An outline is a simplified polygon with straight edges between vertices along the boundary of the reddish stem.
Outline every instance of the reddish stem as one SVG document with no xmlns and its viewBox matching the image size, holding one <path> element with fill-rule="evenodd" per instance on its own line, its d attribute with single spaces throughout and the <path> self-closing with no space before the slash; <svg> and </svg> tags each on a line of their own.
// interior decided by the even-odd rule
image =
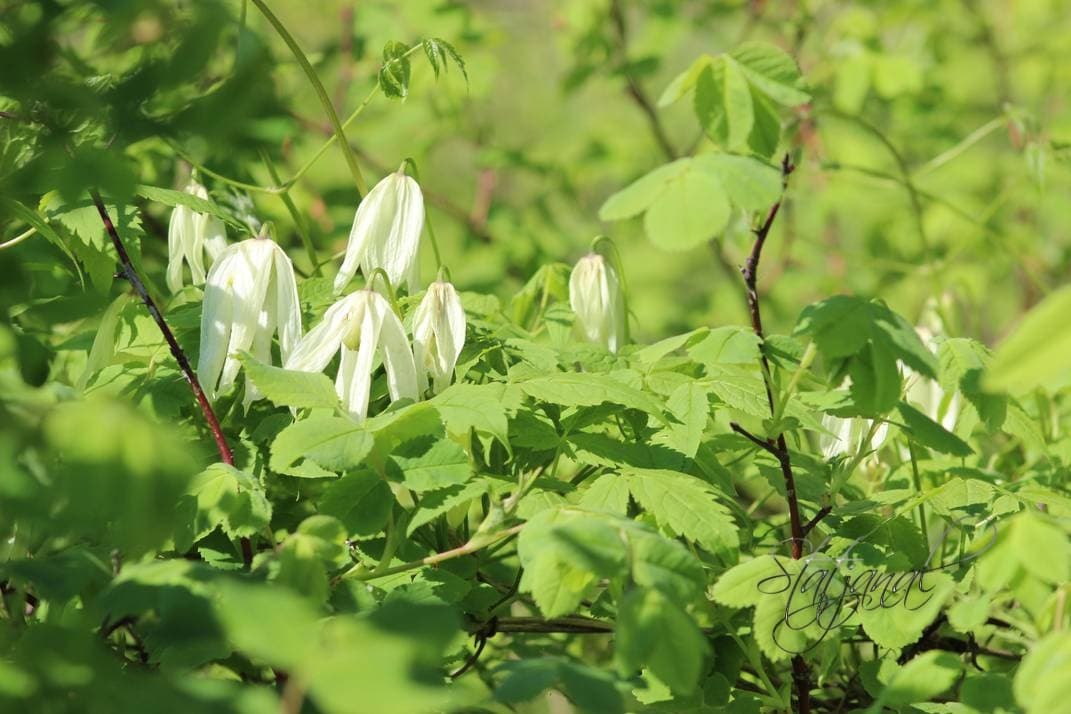
<svg viewBox="0 0 1071 714">
<path fill-rule="evenodd" d="M 136 271 L 114 224 L 98 191 L 92 189 L 90 194 L 119 258 L 123 275 L 131 285 L 146 307 L 163 336 L 182 373 L 189 385 L 206 422 L 212 434 L 221 459 L 225 464 L 234 465 L 233 454 L 227 442 L 217 418 L 186 355 L 182 349 L 155 302 L 150 295 Z M 252 559 L 252 549 L 248 538 L 241 538 L 241 546 L 244 560 L 248 566 Z"/>
</svg>

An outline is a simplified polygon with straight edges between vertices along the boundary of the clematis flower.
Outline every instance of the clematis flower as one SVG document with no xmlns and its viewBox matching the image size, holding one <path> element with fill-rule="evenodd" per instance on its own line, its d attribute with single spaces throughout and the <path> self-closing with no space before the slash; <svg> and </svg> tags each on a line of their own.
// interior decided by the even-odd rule
<svg viewBox="0 0 1071 714">
<path fill-rule="evenodd" d="M 601 254 L 592 252 L 580 259 L 572 271 L 569 282 L 570 304 L 576 316 L 576 322 L 585 338 L 590 341 L 604 345 L 612 352 L 617 352 L 626 339 L 626 316 L 624 296 L 616 271 Z"/>
<path fill-rule="evenodd" d="M 949 395 L 936 380 L 927 379 L 906 367 L 904 369 L 907 380 L 906 399 L 920 408 L 923 413 L 950 431 L 954 429 L 962 406 L 960 393 L 956 389 Z M 916 332 L 925 345 L 932 350 L 936 350 L 946 333 L 944 322 L 939 313 L 937 302 L 931 298 L 924 306 Z"/>
<path fill-rule="evenodd" d="M 412 351 L 402 324 L 384 297 L 366 288 L 342 298 L 328 308 L 321 323 L 307 333 L 284 363 L 286 369 L 311 372 L 323 371 L 336 353 L 342 352 L 336 382 L 336 390 L 345 408 L 358 420 L 363 420 L 367 415 L 372 375 L 378 357 L 382 359 L 386 372 L 388 388 L 392 402 L 402 398 L 419 399 L 418 379 Z"/>
<path fill-rule="evenodd" d="M 370 275 L 378 268 L 382 268 L 393 286 L 405 281 L 411 294 L 417 289 L 419 264 L 417 259 L 420 239 L 424 221 L 424 207 L 421 189 L 414 179 L 404 173 L 404 163 L 402 168 L 386 177 L 374 186 L 358 206 L 350 233 L 344 260 L 334 283 L 335 294 L 341 293 L 360 267 L 365 275 Z"/>
<path fill-rule="evenodd" d="M 873 422 L 867 419 L 851 418 L 841 418 L 827 414 L 823 416 L 822 425 L 829 433 L 819 434 L 819 446 L 825 459 L 829 459 L 842 454 L 853 455 L 864 446 L 863 441 L 870 430 Z M 875 430 L 869 445 L 869 450 L 876 453 L 867 458 L 877 463 L 876 454 L 888 437 L 889 427 L 883 422 Z"/>
<path fill-rule="evenodd" d="M 186 206 L 179 205 L 174 208 L 169 221 L 168 236 L 169 257 L 166 278 L 167 285 L 172 292 L 177 292 L 183 288 L 183 262 L 189 265 L 193 285 L 201 285 L 206 281 L 203 253 L 208 252 L 209 266 L 227 246 L 225 228 L 221 220 L 209 214 L 198 212 Z M 208 198 L 207 189 L 192 179 L 184 191 L 203 200 Z"/>
<path fill-rule="evenodd" d="M 301 337 L 300 308 L 292 263 L 280 247 L 268 238 L 253 238 L 231 245 L 223 251 L 208 273 L 201 322 L 201 339 L 198 376 L 209 397 L 227 390 L 234 384 L 240 364 L 236 354 L 247 350 L 260 361 L 270 364 L 272 337 L 277 331 L 281 358 L 284 363 Z M 251 383 L 246 383 L 245 406 L 261 396 Z"/>
<path fill-rule="evenodd" d="M 427 387 L 429 375 L 433 393 L 439 393 L 449 385 L 459 356 L 465 342 L 466 324 L 465 313 L 456 290 L 450 282 L 436 281 L 429 286 L 424 297 L 415 311 L 413 321 L 413 348 L 415 361 L 422 393 Z"/>
</svg>

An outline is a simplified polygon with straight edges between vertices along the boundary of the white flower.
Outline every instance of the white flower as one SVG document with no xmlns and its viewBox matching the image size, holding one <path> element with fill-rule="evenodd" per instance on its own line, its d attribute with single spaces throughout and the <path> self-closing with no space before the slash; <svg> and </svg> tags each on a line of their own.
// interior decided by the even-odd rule
<svg viewBox="0 0 1071 714">
<path fill-rule="evenodd" d="M 569 282 L 570 303 L 581 331 L 588 341 L 602 344 L 615 353 L 626 340 L 626 318 L 624 296 L 615 270 L 602 255 L 593 252 L 580 259 L 572 271 Z"/>
<path fill-rule="evenodd" d="M 842 454 L 853 455 L 863 448 L 876 452 L 882 446 L 888 435 L 888 424 L 882 423 L 876 428 L 868 446 L 863 443 L 873 424 L 872 420 L 853 418 L 841 418 L 826 414 L 822 420 L 822 426 L 830 433 L 820 433 L 819 438 L 819 446 L 825 459 L 829 459 Z"/>
<path fill-rule="evenodd" d="M 437 394 L 449 385 L 459 356 L 465 342 L 466 318 L 459 296 L 453 285 L 448 282 L 436 281 L 429 286 L 423 299 L 415 311 L 413 319 L 413 350 L 422 392 L 427 386 L 430 374 L 432 391 Z"/>
<path fill-rule="evenodd" d="M 342 351 L 336 382 L 336 390 L 346 409 L 358 420 L 363 420 L 367 414 L 372 376 L 378 354 L 385 366 L 388 388 L 392 402 L 402 398 L 419 399 L 418 380 L 413 355 L 402 324 L 384 297 L 369 289 L 362 289 L 340 299 L 327 310 L 321 323 L 307 333 L 284 364 L 286 369 L 313 372 L 322 371 L 337 352 Z"/>
<path fill-rule="evenodd" d="M 278 332 L 281 359 L 284 363 L 301 337 L 300 308 L 292 263 L 280 247 L 271 239 L 255 238 L 232 245 L 223 251 L 208 273 L 201 322 L 201 339 L 198 376 L 208 396 L 227 391 L 234 383 L 240 366 L 236 353 L 247 350 L 259 361 L 270 363 L 272 336 Z M 245 405 L 260 396 L 251 383 L 247 383 Z"/>
<path fill-rule="evenodd" d="M 926 378 L 907 367 L 904 368 L 907 384 L 905 399 L 919 407 L 924 414 L 950 431 L 954 429 L 961 409 L 961 398 L 958 389 L 949 395 L 937 381 Z M 940 315 L 937 301 L 931 297 L 924 306 L 916 332 L 927 348 L 933 350 L 937 349 L 946 332 L 944 322 Z M 942 300 L 946 305 L 951 301 L 945 296 Z"/>
<path fill-rule="evenodd" d="M 205 283 L 205 270 L 202 252 L 208 251 L 210 265 L 226 247 L 226 236 L 224 224 L 220 219 L 209 214 L 197 212 L 186 206 L 179 205 L 174 208 L 169 221 L 168 236 L 169 257 L 166 278 L 167 285 L 173 293 L 183 288 L 183 261 L 189 264 L 193 284 L 198 285 Z M 208 193 L 204 186 L 192 180 L 185 189 L 185 192 L 202 199 L 208 199 Z"/>
<path fill-rule="evenodd" d="M 409 292 L 414 293 L 417 287 L 419 263 L 417 259 L 420 239 L 424 221 L 424 209 L 422 192 L 417 182 L 400 170 L 380 180 L 363 199 L 357 209 L 351 230 L 343 263 L 335 280 L 334 287 L 336 294 L 341 292 L 353 277 L 359 266 L 367 278 L 378 268 L 382 268 L 394 287 L 406 281 Z"/>
</svg>

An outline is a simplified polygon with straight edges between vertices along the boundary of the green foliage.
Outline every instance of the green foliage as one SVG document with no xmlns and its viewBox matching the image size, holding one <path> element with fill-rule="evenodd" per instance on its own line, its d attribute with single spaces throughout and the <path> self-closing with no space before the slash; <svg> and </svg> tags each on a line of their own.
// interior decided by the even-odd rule
<svg viewBox="0 0 1071 714">
<path fill-rule="evenodd" d="M 0 607 L 0 712 L 158 712 L 797 712 L 806 686 L 813 711 L 1059 712 L 1071 701 L 1071 533 L 1067 205 L 1070 115 L 1057 95 L 1071 58 L 1069 17 L 1053 3 L 665 3 L 325 3 L 150 0 L 138 3 L 16 3 L 0 12 Z M 276 290 L 280 273 L 162 288 L 176 249 L 168 224 L 176 208 L 222 220 L 230 244 L 259 235 L 276 242 L 294 265 L 303 333 L 325 324 L 359 186 L 402 165 L 420 188 L 426 219 L 418 259 L 387 297 L 411 345 L 432 277 L 457 285 L 466 321 L 464 343 L 443 389 L 403 386 L 396 359 L 366 350 L 385 333 L 366 315 L 341 314 L 343 352 L 318 373 L 281 368 L 294 345 L 271 337 L 283 300 L 212 318 L 258 333 L 251 347 L 226 349 L 242 375 L 205 410 L 193 391 L 206 292 Z M 625 291 L 629 340 L 612 350 L 592 339 L 571 285 L 572 261 L 587 250 L 604 256 Z M 92 194 L 98 192 L 140 282 L 128 280 Z M 346 392 L 368 374 L 368 418 L 354 419 Z M 417 366 L 427 368 L 448 347 L 437 333 Z M 181 190 L 193 179 L 206 186 L 207 198 Z M 216 244 L 195 256 L 211 267 Z"/>
</svg>

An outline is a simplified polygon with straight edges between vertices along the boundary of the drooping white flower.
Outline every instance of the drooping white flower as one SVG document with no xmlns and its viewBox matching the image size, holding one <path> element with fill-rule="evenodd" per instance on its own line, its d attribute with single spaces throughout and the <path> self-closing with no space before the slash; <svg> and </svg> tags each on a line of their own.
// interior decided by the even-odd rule
<svg viewBox="0 0 1071 714">
<path fill-rule="evenodd" d="M 405 173 L 402 169 L 389 175 L 376 184 L 358 206 L 350 233 L 344 260 L 334 283 L 335 294 L 341 293 L 360 267 L 367 277 L 378 268 L 382 268 L 395 287 L 405 281 L 411 294 L 417 289 L 419 264 L 418 259 L 419 243 L 424 221 L 424 208 L 422 192 L 416 181 Z"/>
<path fill-rule="evenodd" d="M 626 338 L 626 314 L 624 296 L 617 273 L 602 255 L 592 252 L 580 259 L 572 271 L 569 282 L 570 304 L 581 332 L 587 340 L 604 345 L 612 352 L 616 352 L 623 344 Z"/>
<path fill-rule="evenodd" d="M 321 323 L 308 332 L 284 363 L 286 369 L 311 372 L 322 371 L 338 351 L 342 353 L 336 381 L 336 390 L 345 408 L 357 419 L 363 420 L 367 415 L 372 377 L 377 357 L 381 358 L 386 372 L 388 389 L 392 402 L 402 398 L 419 399 L 418 380 L 413 354 L 402 324 L 386 299 L 370 289 L 362 289 L 340 299 L 327 310 Z"/>
<path fill-rule="evenodd" d="M 224 223 L 218 218 L 210 214 L 198 212 L 186 206 L 180 205 L 174 208 L 169 221 L 168 236 L 169 255 L 166 279 L 169 288 L 173 293 L 183 288 L 183 262 L 189 265 L 193 285 L 201 285 L 206 281 L 203 253 L 208 252 L 210 266 L 227 246 Z M 208 198 L 207 189 L 192 179 L 184 191 L 203 200 Z"/>
<path fill-rule="evenodd" d="M 948 430 L 954 429 L 961 409 L 961 398 L 958 390 L 949 395 L 936 380 L 926 378 L 905 366 L 907 385 L 905 396 L 908 401 L 919 407 L 922 412 Z M 925 305 L 915 330 L 922 342 L 931 350 L 936 350 L 946 333 L 944 321 L 939 313 L 937 300 L 930 298 Z M 941 300 L 947 304 L 949 298 L 945 297 Z"/>
<path fill-rule="evenodd" d="M 413 350 L 421 391 L 427 388 L 429 376 L 433 393 L 439 393 L 449 385 L 459 356 L 464 345 L 466 329 L 466 316 L 456 289 L 450 282 L 435 281 L 429 286 L 424 297 L 413 314 Z"/>
<path fill-rule="evenodd" d="M 259 361 L 270 363 L 272 338 L 277 331 L 281 360 L 285 362 L 301 337 L 300 307 L 292 263 L 280 247 L 269 238 L 253 238 L 231 245 L 222 252 L 207 276 L 201 323 L 201 339 L 198 376 L 209 397 L 227 390 L 234 384 L 240 365 L 237 354 L 247 350 Z M 261 395 L 248 381 L 244 400 L 247 404 Z"/>
<path fill-rule="evenodd" d="M 874 452 L 880 449 L 887 438 L 889 429 L 887 424 L 882 423 L 874 431 L 868 446 L 863 443 L 873 424 L 872 420 L 857 418 L 842 418 L 827 414 L 822 418 L 822 426 L 828 433 L 819 434 L 819 446 L 825 459 L 829 459 L 842 454 L 852 456 L 865 447 Z"/>
</svg>

